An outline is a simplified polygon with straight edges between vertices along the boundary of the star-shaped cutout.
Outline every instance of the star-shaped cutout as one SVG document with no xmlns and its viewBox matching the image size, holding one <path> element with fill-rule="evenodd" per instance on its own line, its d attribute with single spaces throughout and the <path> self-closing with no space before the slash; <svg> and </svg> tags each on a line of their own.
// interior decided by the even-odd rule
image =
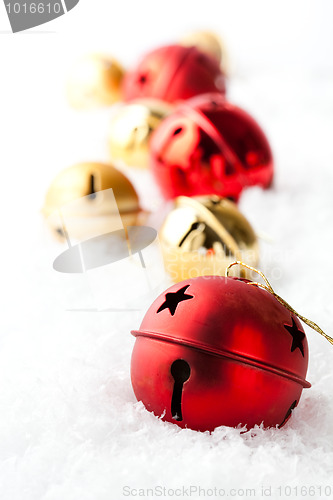
<svg viewBox="0 0 333 500">
<path fill-rule="evenodd" d="M 304 332 L 300 331 L 297 326 L 295 321 L 293 317 L 292 320 L 292 324 L 291 326 L 287 325 L 284 325 L 284 328 L 292 335 L 293 339 L 292 341 L 291 352 L 295 351 L 298 347 L 303 356 L 304 358 L 304 353 L 303 340 L 305 336 Z"/>
<path fill-rule="evenodd" d="M 165 302 L 161 305 L 157 311 L 157 313 L 158 313 L 165 309 L 169 309 L 169 311 L 172 316 L 175 314 L 177 307 L 180 302 L 194 298 L 195 297 L 188 294 L 185 294 L 185 292 L 190 285 L 186 285 L 180 289 L 176 292 L 172 292 L 166 293 L 165 298 Z"/>
<path fill-rule="evenodd" d="M 292 412 L 297 405 L 297 400 L 295 400 L 291 405 L 287 412 L 283 421 L 278 427 L 279 428 L 283 427 L 285 424 L 289 419 L 292 413 Z"/>
</svg>

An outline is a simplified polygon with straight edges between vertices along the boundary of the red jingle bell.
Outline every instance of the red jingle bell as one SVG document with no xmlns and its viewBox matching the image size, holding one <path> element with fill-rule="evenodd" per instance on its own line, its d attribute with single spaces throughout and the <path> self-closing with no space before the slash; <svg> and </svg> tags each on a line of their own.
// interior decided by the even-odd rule
<svg viewBox="0 0 333 500">
<path fill-rule="evenodd" d="M 290 416 L 293 408 L 298 404 L 303 388 L 311 386 L 305 379 L 308 362 L 308 345 L 304 331 L 297 317 L 279 302 L 271 293 L 256 286 L 250 286 L 248 280 L 230 277 L 206 276 L 187 280 L 172 286 L 157 298 L 146 313 L 139 330 L 132 332 L 136 339 L 131 362 L 131 376 L 134 392 L 138 400 L 142 401 L 148 410 L 167 421 L 199 431 L 212 431 L 218 426 L 224 425 L 232 427 L 245 424 L 249 428 L 263 423 L 265 427 L 284 425 Z"/>
<path fill-rule="evenodd" d="M 123 81 L 123 95 L 125 101 L 141 98 L 154 98 L 170 102 L 187 99 L 197 95 L 209 92 L 225 92 L 225 80 L 218 61 L 212 56 L 200 51 L 195 47 L 186 47 L 179 45 L 162 46 L 150 52 L 144 57 L 135 69 L 127 73 Z"/>
<path fill-rule="evenodd" d="M 257 123 L 248 113 L 228 102 L 219 94 L 209 94 L 196 97 L 184 103 L 173 113 L 163 121 L 152 136 L 150 144 L 150 166 L 163 195 L 167 198 L 174 198 L 178 196 L 217 195 L 237 200 L 244 187 L 252 185 L 258 185 L 264 188 L 270 187 L 273 177 L 273 161 L 271 149 L 265 135 Z"/>
</svg>

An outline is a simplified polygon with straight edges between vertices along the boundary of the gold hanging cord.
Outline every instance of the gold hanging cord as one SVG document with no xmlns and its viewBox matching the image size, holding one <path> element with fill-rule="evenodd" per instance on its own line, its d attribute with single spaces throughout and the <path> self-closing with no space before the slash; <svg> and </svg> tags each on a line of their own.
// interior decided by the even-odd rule
<svg viewBox="0 0 333 500">
<path fill-rule="evenodd" d="M 250 281 L 246 284 L 251 285 L 264 289 L 270 293 L 285 307 L 299 318 L 307 325 L 316 331 L 325 338 L 333 345 L 333 338 L 327 335 L 317 324 L 301 315 L 294 310 L 287 302 L 274 292 L 273 288 L 264 274 L 260 271 L 240 261 L 235 261 L 230 264 L 226 269 L 225 274 L 226 277 L 229 277 L 229 271 L 233 266 L 238 265 L 246 268 L 260 275 L 266 284 L 266 285 L 258 282 L 254 282 Z"/>
</svg>

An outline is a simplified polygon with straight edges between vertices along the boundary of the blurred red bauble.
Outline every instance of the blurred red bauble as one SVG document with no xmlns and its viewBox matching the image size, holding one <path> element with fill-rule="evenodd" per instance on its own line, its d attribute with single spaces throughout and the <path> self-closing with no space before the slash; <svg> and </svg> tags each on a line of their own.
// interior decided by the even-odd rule
<svg viewBox="0 0 333 500">
<path fill-rule="evenodd" d="M 238 107 L 226 101 L 222 95 L 216 93 L 198 96 L 180 105 L 177 110 L 164 120 L 152 136 L 150 144 L 150 164 L 154 175 L 163 195 L 167 198 L 174 198 L 181 195 L 191 196 L 216 194 L 220 196 L 229 197 L 237 201 L 242 190 L 247 186 L 258 185 L 265 188 L 270 186 L 273 178 L 273 159 L 271 149 L 264 133 L 255 120 L 247 113 Z"/>
<path fill-rule="evenodd" d="M 211 431 L 218 426 L 223 425 L 234 427 L 240 424 L 250 428 L 263 422 L 264 427 L 284 425 L 297 405 L 304 387 L 311 387 L 305 379 L 308 362 L 308 346 L 304 331 L 297 317 L 280 304 L 274 296 L 257 286 L 249 286 L 247 280 L 229 277 L 210 276 L 186 280 L 171 287 L 157 298 L 146 313 L 139 330 L 131 332 L 136 336 L 131 365 L 132 384 L 137 399 L 143 402 L 147 409 L 167 421 L 199 431 Z"/>
<path fill-rule="evenodd" d="M 212 56 L 200 51 L 195 47 L 186 47 L 179 45 L 171 45 L 156 49 L 146 55 L 141 61 L 136 68 L 126 74 L 123 83 L 123 96 L 125 101 L 141 98 L 154 98 L 170 102 L 185 100 L 197 95 L 209 92 L 225 92 L 225 80 L 218 61 Z"/>
</svg>

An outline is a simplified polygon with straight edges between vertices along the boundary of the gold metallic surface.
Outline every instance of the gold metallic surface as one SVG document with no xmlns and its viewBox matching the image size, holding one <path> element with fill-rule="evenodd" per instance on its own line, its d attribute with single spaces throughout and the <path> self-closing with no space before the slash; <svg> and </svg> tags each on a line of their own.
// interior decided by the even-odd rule
<svg viewBox="0 0 333 500">
<path fill-rule="evenodd" d="M 110 154 L 113 161 L 123 161 L 127 166 L 146 168 L 148 165 L 148 155 L 149 141 L 152 133 L 160 123 L 173 110 L 172 106 L 165 102 L 153 99 L 145 99 L 143 100 L 138 100 L 130 104 L 124 104 L 117 110 L 111 120 L 108 137 Z"/>
<path fill-rule="evenodd" d="M 216 34 L 212 32 L 208 31 L 198 31 L 189 33 L 183 37 L 180 41 L 181 44 L 185 46 L 194 46 L 203 52 L 207 53 L 212 56 L 216 58 L 220 63 L 221 67 L 225 74 L 229 74 L 229 67 L 228 56 L 226 48 L 220 37 Z"/>
<path fill-rule="evenodd" d="M 68 100 L 71 106 L 78 109 L 87 109 L 96 107 L 109 106 L 121 99 L 121 83 L 124 75 L 124 71 L 120 64 L 115 60 L 107 56 L 92 54 L 84 57 L 77 61 L 73 66 L 70 72 L 67 82 L 66 91 Z"/>
<path fill-rule="evenodd" d="M 190 278 L 206 275 L 224 275 L 227 266 L 236 259 L 244 261 L 251 265 L 257 265 L 259 254 L 257 239 L 253 229 L 247 220 L 240 212 L 235 204 L 229 200 L 215 196 L 190 198 L 181 196 L 175 200 L 175 206 L 167 216 L 160 230 L 160 238 L 166 269 L 175 283 Z"/>
<path fill-rule="evenodd" d="M 61 171 L 53 181 L 46 195 L 42 212 L 48 219 L 49 224 L 56 234 L 61 238 L 65 237 L 63 224 L 59 225 L 59 218 L 51 216 L 61 211 L 67 231 L 71 237 L 83 239 L 114 230 L 119 229 L 119 220 L 117 207 L 124 226 L 137 224 L 140 211 L 138 196 L 133 186 L 126 176 L 109 164 L 87 162 L 74 165 Z M 111 201 L 113 200 L 99 192 L 112 187 L 117 206 Z M 84 198 L 77 203 L 73 201 Z"/>
</svg>

